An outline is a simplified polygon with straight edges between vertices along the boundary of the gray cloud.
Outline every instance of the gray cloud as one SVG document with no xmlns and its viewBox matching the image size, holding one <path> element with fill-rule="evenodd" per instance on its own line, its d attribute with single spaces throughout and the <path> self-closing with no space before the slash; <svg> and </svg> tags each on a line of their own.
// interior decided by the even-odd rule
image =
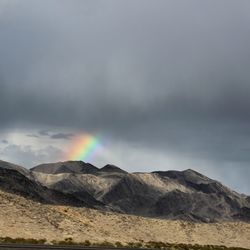
<svg viewBox="0 0 250 250">
<path fill-rule="evenodd" d="M 49 136 L 50 135 L 49 132 L 51 131 L 47 130 L 41 130 L 37 133 L 41 136 Z"/>
<path fill-rule="evenodd" d="M 27 134 L 28 137 L 37 138 L 39 138 L 39 136 L 35 134 Z"/>
<path fill-rule="evenodd" d="M 3 145 L 4 144 L 8 144 L 8 141 L 4 139 L 5 140 L 2 140 Z"/>
<path fill-rule="evenodd" d="M 70 139 L 75 135 L 71 133 L 56 133 L 58 134 L 53 134 L 49 137 L 52 139 L 62 139 L 69 140 Z"/>
<path fill-rule="evenodd" d="M 74 135 L 73 133 L 61 133 L 63 132 L 57 133 L 53 133 L 52 130 L 43 130 L 45 129 L 38 131 L 38 134 L 27 134 L 28 137 L 38 138 L 45 137 L 49 137 L 51 139 L 63 139 L 67 140 L 71 139 Z"/>
<path fill-rule="evenodd" d="M 0 55 L 0 110 L 1 120 L 0 129 L 30 128 L 39 129 L 43 127 L 66 129 L 73 131 L 82 130 L 101 133 L 132 147 L 137 144 L 140 148 L 159 152 L 163 155 L 167 153 L 191 159 L 201 159 L 212 163 L 210 172 L 219 177 L 222 172 L 235 173 L 235 168 L 240 173 L 235 181 L 229 177 L 232 186 L 238 185 L 240 176 L 250 175 L 248 170 L 250 142 L 250 54 L 249 1 L 170 1 L 99 1 L 28 1 L 5 3 L 0 14 L 0 32 L 1 36 Z M 50 134 L 49 130 L 40 130 L 39 136 L 63 137 L 66 133 Z M 126 156 L 120 160 L 127 162 Z"/>
<path fill-rule="evenodd" d="M 0 150 L 0 153 L 1 159 L 14 163 L 22 163 L 22 165 L 28 168 L 32 167 L 42 162 L 50 162 L 55 159 L 59 159 L 62 154 L 61 150 L 57 148 L 52 146 L 48 146 L 39 150 L 34 149 L 32 146 L 28 145 L 23 145 L 25 146 L 19 145 L 11 144 L 4 148 L 4 149 Z"/>
</svg>

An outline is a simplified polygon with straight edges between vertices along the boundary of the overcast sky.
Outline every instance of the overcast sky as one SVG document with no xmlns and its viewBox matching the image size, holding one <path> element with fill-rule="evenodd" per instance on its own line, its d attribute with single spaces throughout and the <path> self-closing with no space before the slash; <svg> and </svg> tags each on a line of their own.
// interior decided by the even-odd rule
<svg viewBox="0 0 250 250">
<path fill-rule="evenodd" d="M 192 168 L 220 181 L 237 191 L 250 194 L 250 1 L 238 0 L 177 1 L 156 0 L 94 0 L 79 1 L 35 0 L 0 0 L 0 158 L 29 167 L 40 163 L 62 160 L 73 137 L 83 133 L 98 135 L 105 139 L 104 149 L 90 161 L 100 167 L 108 163 L 115 164 L 129 171 L 147 171 Z"/>
</svg>

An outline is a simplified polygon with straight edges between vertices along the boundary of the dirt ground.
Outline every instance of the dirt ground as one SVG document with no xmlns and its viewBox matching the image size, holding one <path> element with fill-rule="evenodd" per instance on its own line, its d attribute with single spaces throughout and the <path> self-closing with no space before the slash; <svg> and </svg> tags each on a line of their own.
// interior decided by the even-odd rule
<svg viewBox="0 0 250 250">
<path fill-rule="evenodd" d="M 161 241 L 171 243 L 185 243 L 207 245 L 207 244 L 250 248 L 250 224 L 242 222 L 204 223 L 196 223 L 181 221 L 175 221 L 160 219 L 156 219 L 99 211 L 92 209 L 61 206 L 46 205 L 35 202 L 16 195 L 11 194 L 0 191 L 0 237 L 4 237 L 8 236 L 14 238 L 20 237 L 25 238 L 33 238 L 38 239 L 45 238 L 49 241 L 56 240 L 63 240 L 68 237 L 72 237 L 74 241 L 81 242 L 87 240 L 91 242 L 97 242 L 108 241 L 114 243 L 118 241 L 122 243 L 135 242 Z"/>
</svg>

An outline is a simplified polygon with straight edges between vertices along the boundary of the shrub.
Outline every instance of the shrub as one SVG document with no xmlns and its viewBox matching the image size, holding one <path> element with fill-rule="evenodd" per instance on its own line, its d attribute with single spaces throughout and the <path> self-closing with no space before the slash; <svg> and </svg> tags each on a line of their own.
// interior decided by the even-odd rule
<svg viewBox="0 0 250 250">
<path fill-rule="evenodd" d="M 115 244 L 116 247 L 119 248 L 123 247 L 122 243 L 117 241 Z"/>
<path fill-rule="evenodd" d="M 83 243 L 84 246 L 90 246 L 91 244 L 92 243 L 88 240 L 85 240 Z"/>
<path fill-rule="evenodd" d="M 22 244 L 44 244 L 46 241 L 46 239 L 40 239 L 24 238 L 15 238 L 5 237 L 1 237 L 0 239 L 0 243 L 5 243 Z"/>
</svg>

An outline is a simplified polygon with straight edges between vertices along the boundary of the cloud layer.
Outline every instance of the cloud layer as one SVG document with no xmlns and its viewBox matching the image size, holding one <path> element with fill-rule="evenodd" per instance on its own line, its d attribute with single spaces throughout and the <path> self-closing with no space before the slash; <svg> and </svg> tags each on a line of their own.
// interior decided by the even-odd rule
<svg viewBox="0 0 250 250">
<path fill-rule="evenodd" d="M 3 135 L 19 129 L 30 135 L 29 129 L 39 131 L 38 136 L 51 136 L 51 147 L 55 139 L 70 139 L 71 135 L 83 131 L 105 134 L 110 138 L 114 145 L 118 145 L 116 161 L 129 169 L 133 169 L 182 168 L 192 167 L 201 170 L 204 165 L 207 173 L 244 192 L 250 192 L 250 188 L 244 176 L 249 176 L 250 124 L 250 30 L 249 1 L 206 1 L 146 1 L 46 1 L 6 1 L 0 0 L 0 113 L 1 117 L 0 130 Z M 13 152 L 13 155 L 19 155 L 11 145 L 6 145 L 4 153 Z M 21 142 L 20 147 L 32 146 Z M 118 154 L 127 150 L 130 154 Z M 229 177 L 237 173 L 237 179 Z M 31 152 L 26 148 L 20 151 Z M 41 156 L 34 154 L 37 160 Z M 23 162 L 23 158 L 19 156 L 19 161 Z M 161 158 L 161 163 L 154 158 Z M 180 162 L 179 157 L 186 160 Z"/>
</svg>

